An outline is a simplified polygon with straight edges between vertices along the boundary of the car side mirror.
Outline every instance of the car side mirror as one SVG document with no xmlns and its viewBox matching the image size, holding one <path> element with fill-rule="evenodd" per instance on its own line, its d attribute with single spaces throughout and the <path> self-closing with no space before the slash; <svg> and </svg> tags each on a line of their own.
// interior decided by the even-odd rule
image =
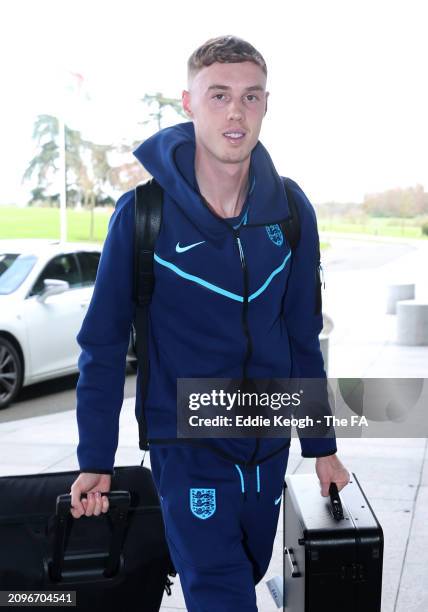
<svg viewBox="0 0 428 612">
<path fill-rule="evenodd" d="M 37 301 L 44 302 L 49 296 L 62 293 L 68 290 L 70 287 L 69 282 L 57 279 L 44 279 L 43 283 L 44 287 L 43 291 L 37 295 Z"/>
</svg>

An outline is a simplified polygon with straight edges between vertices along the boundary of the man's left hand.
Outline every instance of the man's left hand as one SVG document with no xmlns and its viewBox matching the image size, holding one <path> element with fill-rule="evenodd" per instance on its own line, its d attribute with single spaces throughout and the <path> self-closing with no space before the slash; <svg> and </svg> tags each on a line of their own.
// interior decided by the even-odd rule
<svg viewBox="0 0 428 612">
<path fill-rule="evenodd" d="M 341 462 L 336 453 L 325 457 L 320 457 L 316 458 L 316 472 L 320 481 L 321 491 L 321 495 L 325 497 L 329 496 L 329 488 L 331 482 L 335 482 L 339 491 L 345 487 L 350 482 L 350 474 Z"/>
</svg>

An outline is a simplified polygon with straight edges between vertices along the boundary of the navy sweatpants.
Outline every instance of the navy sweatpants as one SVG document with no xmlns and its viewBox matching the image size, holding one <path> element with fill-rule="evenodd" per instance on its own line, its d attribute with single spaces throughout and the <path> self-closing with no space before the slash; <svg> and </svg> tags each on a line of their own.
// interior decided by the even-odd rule
<svg viewBox="0 0 428 612">
<path fill-rule="evenodd" d="M 288 462 L 289 448 L 283 450 L 260 464 L 250 467 L 236 464 L 220 456 L 209 449 L 189 446 L 150 446 L 150 458 L 153 476 L 160 497 L 166 536 L 172 560 L 179 575 L 188 612 L 257 612 L 255 586 L 267 571 L 271 559 L 274 540 L 277 528 L 284 478 Z"/>
</svg>

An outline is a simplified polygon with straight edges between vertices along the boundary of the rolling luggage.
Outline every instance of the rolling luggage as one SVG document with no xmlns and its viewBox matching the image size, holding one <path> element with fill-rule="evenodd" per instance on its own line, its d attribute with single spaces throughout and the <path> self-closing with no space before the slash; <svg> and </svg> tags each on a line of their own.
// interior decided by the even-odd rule
<svg viewBox="0 0 428 612">
<path fill-rule="evenodd" d="M 138 466 L 115 467 L 109 494 L 109 511 L 98 516 L 82 516 L 76 520 L 70 513 L 71 495 L 69 489 L 80 472 L 74 471 L 0 477 L 0 590 L 51 591 L 76 591 L 76 610 L 111 612 L 121 609 L 131 612 L 155 612 L 159 610 L 164 592 L 171 593 L 169 575 L 176 576 L 168 550 L 158 495 L 149 468 Z"/>
<path fill-rule="evenodd" d="M 350 482 L 338 493 L 336 484 L 330 484 L 330 497 L 321 497 L 317 474 L 304 474 L 286 475 L 283 493 L 283 550 L 284 554 L 283 597 L 283 609 L 288 612 L 381 612 L 381 600 L 383 553 L 383 531 L 354 473 L 351 473 Z"/>
</svg>

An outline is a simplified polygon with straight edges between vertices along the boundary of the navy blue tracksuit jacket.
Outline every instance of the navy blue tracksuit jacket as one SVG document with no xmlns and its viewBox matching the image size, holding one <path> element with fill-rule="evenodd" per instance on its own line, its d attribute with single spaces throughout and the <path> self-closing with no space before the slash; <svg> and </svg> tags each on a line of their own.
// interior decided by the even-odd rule
<svg viewBox="0 0 428 612">
<path fill-rule="evenodd" d="M 202 440 L 206 447 L 195 447 L 177 437 L 176 378 L 319 378 L 326 377 L 318 336 L 322 328 L 322 311 L 317 307 L 317 269 L 319 265 L 319 240 L 314 209 L 297 183 L 289 181 L 300 215 L 301 239 L 293 254 L 278 224 L 290 214 L 284 184 L 260 140 L 251 153 L 249 192 L 241 214 L 233 219 L 222 219 L 210 210 L 201 197 L 194 172 L 195 142 L 193 122 L 185 122 L 159 131 L 136 148 L 134 154 L 164 190 L 163 220 L 155 251 L 155 286 L 150 309 L 149 334 L 150 377 L 145 407 L 153 475 L 161 497 L 169 546 L 190 611 L 256 610 L 254 587 L 268 567 L 276 527 L 290 439 L 267 438 L 219 439 Z M 81 472 L 112 473 L 118 440 L 119 415 L 123 399 L 126 354 L 135 306 L 132 297 L 134 233 L 134 190 L 120 197 L 110 222 L 99 265 L 93 296 L 77 339 L 82 350 L 79 360 L 80 374 L 77 387 L 78 459 Z M 303 457 L 318 457 L 336 453 L 336 438 L 299 438 Z M 136 417 L 140 413 L 140 372 L 137 377 Z M 219 590 L 225 595 L 218 601 Z"/>
</svg>

